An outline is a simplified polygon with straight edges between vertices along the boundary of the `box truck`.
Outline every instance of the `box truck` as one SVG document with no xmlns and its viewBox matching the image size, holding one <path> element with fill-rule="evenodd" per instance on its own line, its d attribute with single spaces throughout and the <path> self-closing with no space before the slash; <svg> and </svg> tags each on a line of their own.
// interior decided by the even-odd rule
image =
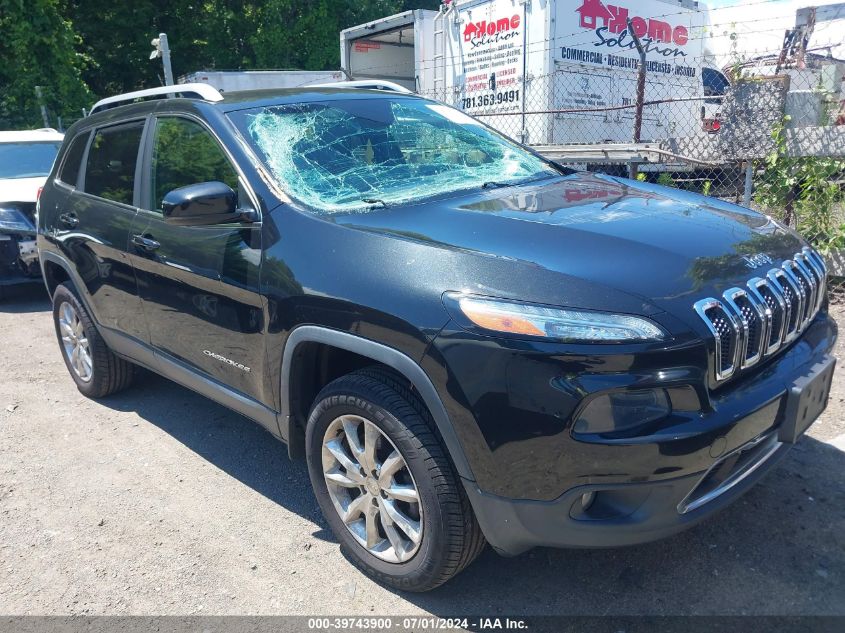
<svg viewBox="0 0 845 633">
<path fill-rule="evenodd" d="M 728 81 L 713 62 L 705 44 L 708 21 L 706 6 L 690 0 L 454 0 L 437 11 L 411 10 L 341 31 L 341 67 L 350 78 L 384 78 L 478 116 L 511 137 L 534 146 L 580 143 L 631 143 L 633 136 L 639 56 L 632 32 L 638 36 L 646 57 L 645 101 L 662 102 L 644 107 L 640 141 L 647 141 L 715 133 L 712 123 Z"/>
</svg>

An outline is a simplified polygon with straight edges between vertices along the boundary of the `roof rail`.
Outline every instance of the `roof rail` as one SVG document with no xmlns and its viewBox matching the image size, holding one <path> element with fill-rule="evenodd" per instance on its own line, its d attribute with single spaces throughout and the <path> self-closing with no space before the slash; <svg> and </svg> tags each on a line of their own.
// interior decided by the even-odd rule
<svg viewBox="0 0 845 633">
<path fill-rule="evenodd" d="M 305 88 L 345 88 L 368 89 L 390 91 L 409 94 L 412 94 L 412 91 L 396 83 L 390 81 L 375 79 L 365 79 L 363 80 L 355 80 L 330 83 L 310 84 L 302 87 Z"/>
<path fill-rule="evenodd" d="M 89 114 L 91 114 L 136 101 L 151 98 L 160 98 L 172 96 L 199 99 L 211 102 L 219 102 L 224 98 L 219 91 L 210 84 L 196 83 L 165 86 L 126 93 L 103 99 L 95 103 Z"/>
</svg>

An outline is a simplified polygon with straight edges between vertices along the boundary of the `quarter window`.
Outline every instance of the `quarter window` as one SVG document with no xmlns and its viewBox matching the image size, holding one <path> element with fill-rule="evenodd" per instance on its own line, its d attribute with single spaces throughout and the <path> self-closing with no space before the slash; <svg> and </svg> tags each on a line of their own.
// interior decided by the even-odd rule
<svg viewBox="0 0 845 633">
<path fill-rule="evenodd" d="M 139 147 L 143 129 L 143 121 L 99 130 L 95 133 L 89 152 L 86 167 L 84 192 L 109 200 L 129 205 L 133 204 L 135 173 Z"/>
<path fill-rule="evenodd" d="M 67 184 L 75 187 L 77 184 L 80 167 L 86 144 L 90 136 L 88 132 L 78 135 L 74 138 L 66 154 L 58 179 Z"/>
<path fill-rule="evenodd" d="M 156 209 L 160 209 L 162 200 L 168 192 L 181 187 L 206 182 L 217 181 L 225 183 L 235 191 L 238 192 L 238 175 L 214 137 L 201 125 L 184 117 L 158 118 L 152 157 L 152 188 L 153 195 L 152 206 Z"/>
</svg>

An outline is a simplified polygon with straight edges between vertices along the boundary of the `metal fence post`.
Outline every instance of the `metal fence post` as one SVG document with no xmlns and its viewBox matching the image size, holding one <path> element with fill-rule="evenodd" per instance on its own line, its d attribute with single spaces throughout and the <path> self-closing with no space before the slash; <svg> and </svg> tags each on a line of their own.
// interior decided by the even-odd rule
<svg viewBox="0 0 845 633">
<path fill-rule="evenodd" d="M 646 52 L 633 28 L 632 21 L 629 17 L 627 23 L 628 32 L 634 42 L 640 57 L 640 61 L 638 67 L 635 117 L 633 135 L 633 143 L 639 143 L 641 139 L 641 134 L 643 115 L 645 85 L 646 63 Z M 634 160 L 629 163 L 629 177 L 633 179 L 637 177 L 637 164 Z"/>
<path fill-rule="evenodd" d="M 45 128 L 49 128 L 50 126 L 47 110 L 46 106 L 44 105 L 42 87 L 38 84 L 35 88 L 35 93 L 39 104 L 43 122 Z"/>
<path fill-rule="evenodd" d="M 749 159 L 745 161 L 745 177 L 743 197 L 743 206 L 749 207 L 751 202 L 752 189 L 753 185 L 753 161 Z"/>
</svg>

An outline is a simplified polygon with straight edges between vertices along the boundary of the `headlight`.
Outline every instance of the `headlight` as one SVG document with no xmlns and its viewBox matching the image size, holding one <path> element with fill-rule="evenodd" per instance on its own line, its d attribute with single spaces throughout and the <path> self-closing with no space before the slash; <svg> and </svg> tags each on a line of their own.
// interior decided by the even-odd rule
<svg viewBox="0 0 845 633">
<path fill-rule="evenodd" d="M 35 227 L 26 216 L 21 211 L 14 207 L 0 207 L 0 229 L 12 232 L 35 232 Z"/>
<path fill-rule="evenodd" d="M 594 342 L 601 343 L 655 341 L 665 339 L 665 332 L 652 321 L 637 316 L 557 308 L 448 292 L 447 297 L 458 307 L 461 313 L 475 325 L 485 330 L 512 335 L 538 337 L 570 342 Z"/>
</svg>

